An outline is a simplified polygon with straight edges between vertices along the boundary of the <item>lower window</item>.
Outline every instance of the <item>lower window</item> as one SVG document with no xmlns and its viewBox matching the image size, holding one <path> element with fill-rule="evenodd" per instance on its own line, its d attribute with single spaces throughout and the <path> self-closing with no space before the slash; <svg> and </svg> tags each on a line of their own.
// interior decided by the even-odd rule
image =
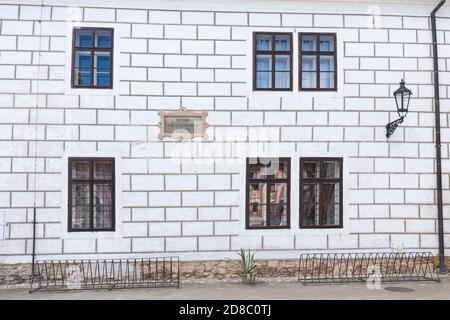
<svg viewBox="0 0 450 320">
<path fill-rule="evenodd" d="M 342 192 L 342 158 L 300 158 L 300 228 L 342 228 L 342 201 L 343 197 Z"/>
<path fill-rule="evenodd" d="M 115 176 L 114 178 L 115 163 L 113 158 L 69 158 L 69 187 L 68 212 L 69 215 L 68 232 L 94 231 L 115 231 Z"/>
<path fill-rule="evenodd" d="M 289 228 L 290 226 L 290 165 L 290 158 L 247 158 L 247 167 L 246 224 L 246 229 Z"/>
</svg>

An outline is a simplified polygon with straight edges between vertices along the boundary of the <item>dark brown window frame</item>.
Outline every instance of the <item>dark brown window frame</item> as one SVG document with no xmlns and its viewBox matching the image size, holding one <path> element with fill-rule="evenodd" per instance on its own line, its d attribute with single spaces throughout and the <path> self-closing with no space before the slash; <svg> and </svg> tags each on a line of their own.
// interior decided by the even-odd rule
<svg viewBox="0 0 450 320">
<path fill-rule="evenodd" d="M 291 158 L 287 157 L 280 157 L 279 160 L 287 160 L 288 165 L 287 172 L 287 179 L 250 179 L 250 175 L 249 164 L 250 158 L 246 159 L 246 198 L 245 221 L 245 226 L 247 230 L 256 230 L 279 229 L 290 229 L 290 218 L 291 210 L 290 212 L 291 196 Z M 271 183 L 287 183 L 287 204 L 286 202 L 287 210 L 287 222 L 286 226 L 270 226 L 270 218 L 266 220 L 268 221 L 267 226 L 263 227 L 259 226 L 258 227 L 250 226 L 250 216 L 249 209 L 250 205 L 249 198 L 249 188 L 251 182 L 258 182 L 267 183 L 269 187 Z M 266 199 L 270 199 L 270 189 L 268 186 L 266 192 Z M 267 211 L 266 213 L 267 217 L 270 217 L 270 206 L 267 206 Z"/>
<path fill-rule="evenodd" d="M 115 158 L 95 157 L 71 157 L 67 159 L 69 163 L 68 166 L 68 232 L 111 232 L 115 231 L 115 217 L 116 213 L 115 198 Z M 89 221 L 90 229 L 72 229 L 72 185 L 75 183 L 85 183 L 90 185 L 90 189 L 89 196 L 90 200 L 89 205 Z M 111 184 L 111 208 L 112 212 L 111 221 L 111 228 L 94 228 L 94 204 L 93 197 L 94 191 L 93 185 L 96 183 L 107 184 Z M 93 174 L 94 168 L 93 163 L 99 160 L 107 160 L 112 162 L 112 174 L 111 179 L 95 179 Z M 75 161 L 90 161 L 90 179 L 72 179 L 72 163 Z"/>
<path fill-rule="evenodd" d="M 337 73 L 338 68 L 337 65 L 337 48 L 336 33 L 310 33 L 307 32 L 303 33 L 299 33 L 298 36 L 299 58 L 299 91 L 337 91 L 338 86 L 337 81 L 338 80 Z M 316 59 L 316 88 L 302 88 L 302 55 L 315 55 Z M 334 56 L 334 88 L 320 88 L 320 56 Z M 302 51 L 302 36 L 316 36 L 316 46 L 317 46 L 315 51 Z M 334 43 L 334 51 L 320 51 L 320 44 L 319 37 L 322 36 L 332 36 Z"/>
<path fill-rule="evenodd" d="M 253 32 L 253 91 L 293 91 L 293 34 L 290 32 Z M 270 55 L 272 56 L 272 88 L 256 88 L 256 78 L 257 72 L 256 68 L 257 64 L 257 60 L 256 58 L 257 54 Z M 275 55 L 290 55 L 290 88 L 275 88 Z M 268 51 L 257 51 L 257 44 L 256 39 L 258 35 L 272 35 L 272 50 Z M 290 51 L 275 51 L 275 35 L 290 35 Z"/>
<path fill-rule="evenodd" d="M 343 229 L 343 158 L 337 157 L 306 157 L 304 158 L 300 158 L 299 185 L 300 186 L 299 193 L 299 209 L 300 229 Z M 306 182 L 313 183 L 319 183 L 320 187 L 324 182 L 330 182 L 339 183 L 339 225 L 305 225 L 304 220 L 305 216 L 302 211 L 303 193 L 303 186 Z M 320 161 L 320 168 L 322 168 L 322 161 L 338 161 L 340 166 L 339 171 L 339 178 L 323 178 L 323 170 L 320 170 L 320 178 L 302 178 L 303 170 L 303 164 L 307 161 Z M 319 198 L 319 220 L 321 224 L 323 220 L 322 200 L 321 202 Z M 322 192 L 323 188 L 319 187 L 319 197 L 322 198 Z"/>
<path fill-rule="evenodd" d="M 113 89 L 114 53 L 114 28 L 108 28 L 86 27 L 73 27 L 72 44 L 72 56 L 71 79 L 71 87 L 74 89 Z M 94 65 L 93 60 L 95 51 L 106 52 L 110 53 L 110 86 L 97 86 L 93 85 L 94 77 Z M 91 52 L 91 66 L 90 75 L 91 83 L 89 86 L 75 85 L 75 67 L 76 63 L 75 58 L 77 51 L 82 51 Z M 76 33 L 80 30 L 92 31 L 93 35 L 92 47 L 76 47 Z M 110 48 L 101 48 L 95 47 L 95 31 L 107 31 L 111 32 L 111 44 Z"/>
</svg>

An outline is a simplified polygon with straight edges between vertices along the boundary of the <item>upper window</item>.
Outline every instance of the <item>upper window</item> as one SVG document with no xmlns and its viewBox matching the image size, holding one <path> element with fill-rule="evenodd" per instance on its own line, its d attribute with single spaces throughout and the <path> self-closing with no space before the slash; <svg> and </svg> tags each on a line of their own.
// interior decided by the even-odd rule
<svg viewBox="0 0 450 320">
<path fill-rule="evenodd" d="M 73 34 L 72 83 L 72 88 L 103 88 L 108 89 L 112 88 L 113 62 L 113 29 L 97 28 L 75 28 Z"/>
<path fill-rule="evenodd" d="M 251 158 L 247 160 L 247 185 L 246 218 L 246 229 L 289 228 L 290 224 L 289 218 L 290 198 L 290 158 Z"/>
<path fill-rule="evenodd" d="M 300 33 L 299 36 L 300 52 L 299 56 L 300 76 L 300 90 L 315 90 L 332 91 L 336 90 L 337 75 L 336 70 L 337 59 L 336 56 L 336 34 L 314 33 Z"/>
<path fill-rule="evenodd" d="M 254 90 L 292 90 L 292 33 L 254 33 Z"/>
<path fill-rule="evenodd" d="M 300 228 L 342 228 L 342 158 L 301 158 L 300 163 Z"/>
<path fill-rule="evenodd" d="M 69 219 L 69 232 L 82 231 L 114 231 L 115 193 L 114 162 L 114 158 L 69 158 L 69 197 L 68 201 Z"/>
</svg>

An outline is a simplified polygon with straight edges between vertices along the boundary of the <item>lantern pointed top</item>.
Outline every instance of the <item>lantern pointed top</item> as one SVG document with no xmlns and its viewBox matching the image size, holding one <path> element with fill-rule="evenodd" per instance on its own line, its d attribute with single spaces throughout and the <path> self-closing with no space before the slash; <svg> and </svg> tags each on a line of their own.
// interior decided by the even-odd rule
<svg viewBox="0 0 450 320">
<path fill-rule="evenodd" d="M 400 86 L 394 93 L 394 97 L 395 96 L 399 94 L 403 94 L 408 93 L 406 94 L 412 95 L 412 91 L 407 88 L 406 88 L 404 79 L 401 79 Z"/>
</svg>

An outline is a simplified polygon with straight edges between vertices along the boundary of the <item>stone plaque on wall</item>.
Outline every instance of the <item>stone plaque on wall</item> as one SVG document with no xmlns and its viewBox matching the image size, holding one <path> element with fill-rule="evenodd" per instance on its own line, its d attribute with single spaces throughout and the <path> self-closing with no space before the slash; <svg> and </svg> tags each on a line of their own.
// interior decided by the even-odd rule
<svg viewBox="0 0 450 320">
<path fill-rule="evenodd" d="M 177 140 L 184 141 L 198 137 L 205 139 L 207 138 L 205 131 L 208 126 L 206 122 L 207 111 L 200 112 L 188 111 L 182 106 L 178 111 L 164 111 L 159 112 L 160 119 L 159 128 L 160 128 L 159 139 L 161 140 L 165 137 L 169 137 Z"/>
</svg>

